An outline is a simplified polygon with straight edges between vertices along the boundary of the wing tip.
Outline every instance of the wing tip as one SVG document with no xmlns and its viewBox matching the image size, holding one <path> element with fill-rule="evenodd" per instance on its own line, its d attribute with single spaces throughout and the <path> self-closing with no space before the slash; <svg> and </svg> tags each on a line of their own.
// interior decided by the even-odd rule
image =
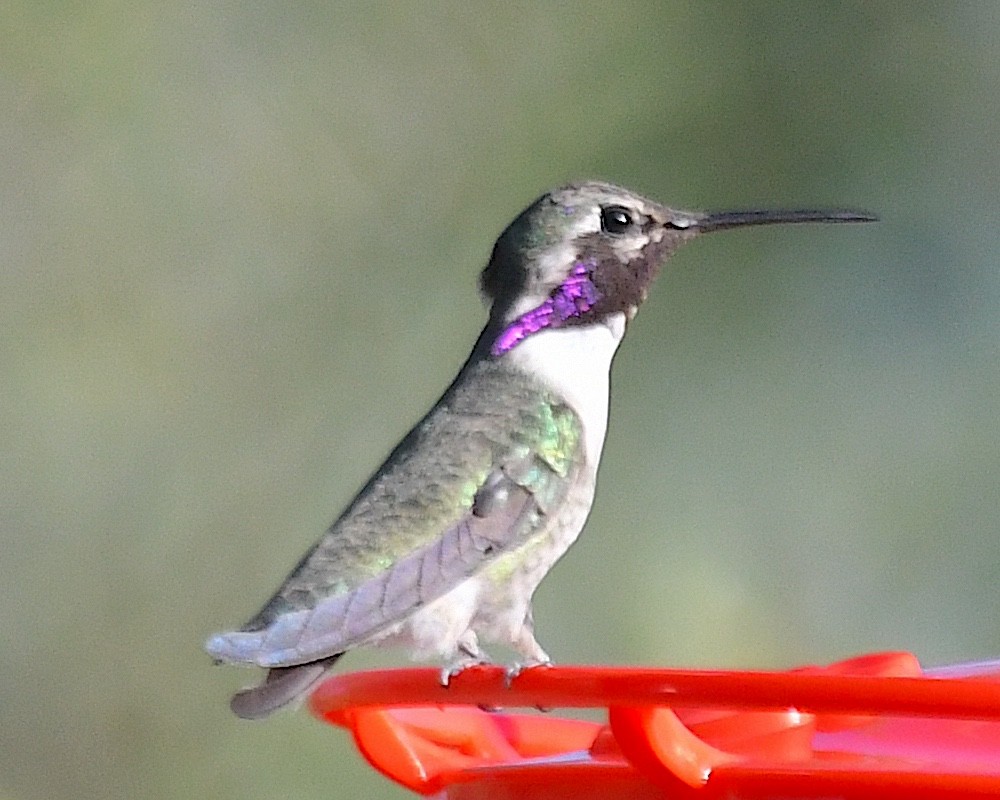
<svg viewBox="0 0 1000 800">
<path fill-rule="evenodd" d="M 263 638 L 260 633 L 246 632 L 227 632 L 213 635 L 207 639 L 203 647 L 209 655 L 218 662 L 231 663 L 256 663 L 259 654 L 263 644 Z"/>
</svg>

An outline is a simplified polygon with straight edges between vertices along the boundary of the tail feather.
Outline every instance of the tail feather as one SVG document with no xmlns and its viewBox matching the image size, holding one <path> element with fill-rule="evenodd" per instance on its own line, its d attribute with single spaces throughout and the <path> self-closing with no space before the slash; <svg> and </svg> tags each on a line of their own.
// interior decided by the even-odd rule
<svg viewBox="0 0 1000 800">
<path fill-rule="evenodd" d="M 257 686 L 239 691 L 231 699 L 230 707 L 234 714 L 243 719 L 258 719 L 263 718 L 305 696 L 319 681 L 330 667 L 334 664 L 341 654 L 316 661 L 294 666 L 270 669 L 262 683 Z"/>
</svg>

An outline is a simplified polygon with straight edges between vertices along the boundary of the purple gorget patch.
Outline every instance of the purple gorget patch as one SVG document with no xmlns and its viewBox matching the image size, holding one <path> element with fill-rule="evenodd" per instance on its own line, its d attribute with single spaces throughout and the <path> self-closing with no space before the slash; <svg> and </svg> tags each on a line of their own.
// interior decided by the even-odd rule
<svg viewBox="0 0 1000 800">
<path fill-rule="evenodd" d="M 571 320 L 579 317 L 594 306 L 601 297 L 592 280 L 591 274 L 595 266 L 593 262 L 576 262 L 568 277 L 557 287 L 546 301 L 539 306 L 523 314 L 511 323 L 500 335 L 492 345 L 491 352 L 492 356 L 499 356 L 509 351 L 530 335 L 544 329 L 561 327 Z"/>
</svg>

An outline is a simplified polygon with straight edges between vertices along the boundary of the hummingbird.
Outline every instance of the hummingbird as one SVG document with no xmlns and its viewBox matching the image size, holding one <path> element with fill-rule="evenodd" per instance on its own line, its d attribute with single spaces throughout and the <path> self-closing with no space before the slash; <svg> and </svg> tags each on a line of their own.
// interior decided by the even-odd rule
<svg viewBox="0 0 1000 800">
<path fill-rule="evenodd" d="M 488 321 L 457 376 L 431 410 L 408 433 L 258 613 L 239 630 L 211 636 L 205 649 L 216 661 L 267 668 L 263 682 L 233 695 L 230 708 L 241 718 L 261 718 L 306 695 L 345 651 L 368 645 L 402 644 L 414 658 L 440 660 L 442 685 L 469 666 L 490 662 L 479 639 L 508 647 L 520 659 L 507 672 L 512 679 L 521 669 L 552 663 L 535 637 L 531 601 L 538 584 L 578 537 L 591 510 L 608 420 L 611 364 L 628 327 L 665 262 L 680 245 L 704 233 L 745 226 L 787 223 L 842 223 L 875 221 L 870 214 L 846 210 L 767 210 L 696 212 L 673 209 L 607 182 L 581 182 L 549 191 L 526 208 L 501 234 L 480 277 L 480 289 L 489 306 Z"/>
</svg>

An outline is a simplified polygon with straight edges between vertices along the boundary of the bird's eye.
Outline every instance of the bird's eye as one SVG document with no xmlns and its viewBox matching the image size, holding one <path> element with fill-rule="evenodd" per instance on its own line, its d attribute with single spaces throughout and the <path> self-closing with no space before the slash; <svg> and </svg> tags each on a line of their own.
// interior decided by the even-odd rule
<svg viewBox="0 0 1000 800">
<path fill-rule="evenodd" d="M 604 232 L 615 235 L 626 233 L 633 223 L 632 217 L 628 210 L 620 206 L 606 206 L 601 209 L 601 227 Z"/>
</svg>

